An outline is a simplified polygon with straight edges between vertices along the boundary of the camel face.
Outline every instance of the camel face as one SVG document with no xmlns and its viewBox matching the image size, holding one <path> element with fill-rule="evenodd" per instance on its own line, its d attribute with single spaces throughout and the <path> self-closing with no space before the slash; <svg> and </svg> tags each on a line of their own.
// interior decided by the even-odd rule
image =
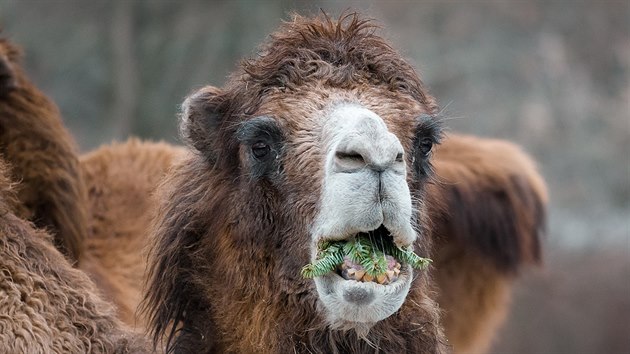
<svg viewBox="0 0 630 354">
<path fill-rule="evenodd" d="M 371 110 L 354 103 L 342 103 L 331 109 L 327 120 L 323 125 L 324 155 L 324 171 L 319 212 L 313 226 L 311 236 L 311 252 L 314 261 L 319 245 L 328 240 L 345 240 L 361 233 L 369 233 L 378 244 L 378 238 L 391 234 L 396 245 L 410 246 L 417 236 L 411 224 L 412 207 L 410 191 L 406 179 L 405 151 L 398 137 L 389 131 L 383 119 Z M 391 315 L 402 305 L 411 284 L 412 274 L 409 266 L 404 264 L 401 274 L 394 282 L 384 285 L 373 282 L 363 282 L 345 279 L 335 272 L 315 278 L 316 288 L 330 324 L 335 327 L 353 327 L 359 324 L 373 324 Z"/>
<path fill-rule="evenodd" d="M 322 243 L 349 240 L 360 234 L 369 234 L 377 247 L 382 242 L 392 242 L 398 246 L 417 246 L 427 242 L 426 237 L 418 232 L 423 229 L 418 213 L 422 213 L 422 193 L 430 167 L 430 149 L 426 141 L 437 142 L 440 134 L 437 119 L 427 114 L 426 107 L 406 95 L 394 94 L 383 88 L 366 87 L 344 90 L 316 83 L 291 93 L 275 92 L 266 98 L 254 117 L 241 122 L 236 134 L 239 141 L 240 172 L 250 176 L 249 181 L 257 181 L 266 195 L 281 195 L 282 205 L 276 213 L 275 220 L 290 220 L 291 231 L 281 236 L 282 242 L 295 248 L 285 256 L 295 258 L 291 270 L 283 263 L 286 274 L 298 275 L 301 267 L 315 260 Z M 409 265 L 400 262 L 400 274 L 392 281 L 383 282 L 348 279 L 340 269 L 314 279 L 308 291 L 315 295 L 318 311 L 331 328 L 354 329 L 361 333 L 398 311 L 404 302 L 414 279 L 423 275 L 414 273 Z M 252 194 L 247 200 L 262 199 Z"/>
<path fill-rule="evenodd" d="M 353 349 L 360 353 L 369 342 L 356 342 L 336 329 L 352 329 L 359 337 L 376 336 L 387 340 L 391 348 L 401 348 L 409 343 L 389 329 L 408 326 L 411 309 L 422 308 L 420 317 L 437 324 L 438 313 L 429 297 L 428 280 L 423 272 L 413 272 L 405 263 L 386 253 L 379 261 L 385 266 L 352 280 L 338 266 L 345 265 L 342 255 L 314 280 L 302 276 L 301 269 L 315 259 L 319 248 L 331 243 L 363 238 L 373 250 L 396 250 L 395 246 L 412 246 L 419 256 L 428 256 L 430 241 L 423 230 L 427 229 L 424 195 L 431 169 L 429 152 L 440 136 L 437 106 L 412 68 L 383 39 L 374 34 L 374 26 L 352 15 L 341 21 L 297 18 L 272 35 L 256 56 L 243 62 L 223 88 L 207 86 L 188 97 L 182 106 L 181 135 L 193 152 L 163 183 L 160 199 L 166 202 L 159 212 L 149 294 L 146 301 L 155 339 L 165 336 L 170 320 L 192 330 L 170 344 L 174 348 L 191 339 L 200 347 L 207 347 L 203 340 L 222 332 L 221 343 L 246 343 L 233 352 L 285 352 L 280 348 L 296 348 L 298 341 L 325 353 Z M 418 338 L 411 352 L 440 352 L 425 348 L 439 346 L 439 333 L 433 332 L 431 342 Z M 196 336 L 197 326 L 204 326 L 205 336 Z M 269 326 L 268 319 L 274 318 L 278 326 Z M 383 282 L 383 269 L 389 278 Z M 175 281 L 163 281 L 172 275 Z"/>
</svg>

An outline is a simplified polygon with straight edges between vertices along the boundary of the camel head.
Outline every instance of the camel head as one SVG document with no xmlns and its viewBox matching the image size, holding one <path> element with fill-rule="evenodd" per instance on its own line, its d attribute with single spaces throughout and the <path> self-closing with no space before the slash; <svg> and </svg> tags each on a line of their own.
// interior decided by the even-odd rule
<svg viewBox="0 0 630 354">
<path fill-rule="evenodd" d="M 414 247 L 419 256 L 428 254 L 429 242 L 423 231 L 423 186 L 429 181 L 431 148 L 440 138 L 439 122 L 434 117 L 437 106 L 410 65 L 380 37 L 372 23 L 351 15 L 336 22 L 327 18 L 307 19 L 297 17 L 275 33 L 254 58 L 246 60 L 223 88 L 204 87 L 187 98 L 182 107 L 181 134 L 197 155 L 178 168 L 180 177 L 167 181 L 166 185 L 179 185 L 163 198 L 173 208 L 162 212 L 163 218 L 157 232 L 162 241 L 153 251 L 158 260 L 152 270 L 155 284 L 164 283 L 158 278 L 174 269 L 167 264 L 180 257 L 186 258 L 184 268 L 193 268 L 190 282 L 200 289 L 193 298 L 176 290 L 177 296 L 190 298 L 215 314 L 226 312 L 213 320 L 218 327 L 235 313 L 243 313 L 234 303 L 248 303 L 250 316 L 273 316 L 273 301 L 295 309 L 282 311 L 281 316 L 302 316 L 306 322 L 318 318 L 327 328 L 365 331 L 395 313 L 405 301 L 412 283 L 426 277 L 392 258 L 391 265 L 400 269 L 400 273 L 384 282 L 351 279 L 339 270 L 311 279 L 304 279 L 300 274 L 301 267 L 314 260 L 327 242 L 351 239 L 360 234 L 368 235 L 375 247 L 388 243 L 403 247 Z M 155 291 L 152 302 L 175 295 Z M 153 313 L 154 322 L 175 316 Z M 178 255 L 164 256 L 178 248 Z M 219 268 L 222 276 L 214 276 Z"/>
</svg>

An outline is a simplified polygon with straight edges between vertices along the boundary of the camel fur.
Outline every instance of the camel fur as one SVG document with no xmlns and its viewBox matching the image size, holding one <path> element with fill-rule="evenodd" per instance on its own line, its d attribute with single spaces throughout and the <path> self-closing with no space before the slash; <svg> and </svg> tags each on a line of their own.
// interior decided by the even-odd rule
<svg viewBox="0 0 630 354">
<path fill-rule="evenodd" d="M 6 39 L 0 39 L 0 153 L 11 165 L 11 179 L 20 182 L 16 191 L 20 204 L 16 211 L 19 216 L 32 221 L 40 228 L 47 228 L 54 238 L 55 245 L 75 264 L 81 258 L 84 246 L 83 241 L 87 234 L 86 194 L 78 158 L 78 149 L 72 137 L 63 125 L 59 112 L 55 104 L 36 88 L 27 78 L 20 65 L 20 50 Z"/>
<path fill-rule="evenodd" d="M 74 140 L 65 127 L 55 104 L 30 82 L 20 65 L 21 51 L 7 39 L 0 39 L 0 153 L 11 166 L 11 179 L 20 182 L 16 186 L 17 203 L 13 208 L 19 217 L 33 221 L 38 228 L 44 228 L 54 236 L 54 244 L 74 265 L 87 272 L 97 283 L 108 299 L 115 303 L 119 315 L 128 325 L 143 327 L 136 317 L 136 307 L 140 300 L 146 260 L 144 254 L 151 212 L 150 197 L 157 183 L 176 157 L 183 154 L 183 149 L 160 143 L 141 142 L 135 139 L 102 147 L 81 157 Z"/>
<path fill-rule="evenodd" d="M 124 143 L 117 143 L 102 147 L 81 157 L 80 162 L 88 194 L 89 227 L 90 237 L 85 240 L 86 251 L 81 264 L 81 269 L 87 272 L 96 282 L 109 300 L 115 303 L 119 317 L 126 323 L 137 328 L 144 328 L 144 321 L 137 316 L 137 306 L 141 299 L 146 269 L 146 250 L 149 239 L 149 233 L 154 202 L 153 193 L 159 182 L 171 166 L 185 155 L 184 149 L 163 143 L 142 142 L 136 139 L 132 139 Z"/>
<path fill-rule="evenodd" d="M 435 243 L 433 254 L 434 265 L 433 276 L 439 290 L 438 301 L 444 312 L 442 321 L 451 345 L 456 353 L 482 353 L 487 352 L 508 312 L 512 284 L 523 266 L 541 264 L 541 240 L 546 228 L 545 206 L 547 202 L 546 187 L 534 163 L 519 147 L 505 141 L 452 134 L 435 150 L 434 165 L 438 182 L 430 187 L 429 203 L 435 206 L 431 212 L 432 237 Z"/>
<path fill-rule="evenodd" d="M 16 216 L 13 209 L 20 203 L 12 188 L 19 186 L 7 178 L 10 168 L 0 158 L 0 352 L 8 353 L 151 353 L 150 346 L 142 335 L 132 332 L 117 318 L 113 307 L 99 296 L 99 290 L 83 271 L 75 269 L 53 245 L 52 238 L 46 231 L 35 228 L 33 224 Z"/>
</svg>

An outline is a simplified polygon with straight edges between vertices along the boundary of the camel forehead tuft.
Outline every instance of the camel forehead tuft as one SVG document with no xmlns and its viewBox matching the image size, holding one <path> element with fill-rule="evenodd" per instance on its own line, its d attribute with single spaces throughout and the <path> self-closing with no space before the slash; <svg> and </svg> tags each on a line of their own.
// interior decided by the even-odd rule
<svg viewBox="0 0 630 354">
<path fill-rule="evenodd" d="M 258 55 L 243 62 L 241 66 L 242 70 L 234 75 L 232 83 L 238 85 L 246 84 L 257 88 L 261 94 L 272 88 L 293 89 L 316 82 L 332 87 L 348 89 L 363 85 L 380 86 L 392 92 L 408 94 L 419 102 L 428 106 L 430 111 L 437 109 L 434 100 L 427 93 L 415 70 L 380 36 L 376 34 L 378 27 L 372 20 L 362 18 L 355 14 L 348 14 L 335 21 L 324 15 L 314 18 L 307 18 L 296 15 L 293 20 L 285 23 L 260 48 Z"/>
</svg>

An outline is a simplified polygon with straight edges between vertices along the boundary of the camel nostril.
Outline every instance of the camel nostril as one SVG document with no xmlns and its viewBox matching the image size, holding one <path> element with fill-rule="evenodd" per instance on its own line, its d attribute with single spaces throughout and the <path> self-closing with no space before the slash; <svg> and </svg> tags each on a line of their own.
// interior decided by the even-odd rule
<svg viewBox="0 0 630 354">
<path fill-rule="evenodd" d="M 339 123 L 335 126 L 339 131 L 335 133 L 332 148 L 329 157 L 332 161 L 332 167 L 335 172 L 348 173 L 359 173 L 366 170 L 372 170 L 380 173 L 391 169 L 395 173 L 400 173 L 404 168 L 404 160 L 405 154 L 402 146 L 397 136 L 388 130 L 386 125 L 382 119 L 371 111 L 350 106 L 343 109 L 337 109 L 335 115 L 343 116 L 345 124 Z M 337 124 L 336 118 L 329 124 Z"/>
<path fill-rule="evenodd" d="M 353 151 L 349 152 L 348 153 L 344 152 L 337 151 L 335 156 L 339 159 L 346 160 L 350 160 L 358 162 L 364 162 L 364 160 L 363 156 L 359 153 Z"/>
<path fill-rule="evenodd" d="M 338 151 L 335 154 L 335 162 L 337 166 L 341 171 L 348 172 L 352 172 L 362 168 L 367 164 L 362 154 L 352 150 L 348 152 Z"/>
</svg>

